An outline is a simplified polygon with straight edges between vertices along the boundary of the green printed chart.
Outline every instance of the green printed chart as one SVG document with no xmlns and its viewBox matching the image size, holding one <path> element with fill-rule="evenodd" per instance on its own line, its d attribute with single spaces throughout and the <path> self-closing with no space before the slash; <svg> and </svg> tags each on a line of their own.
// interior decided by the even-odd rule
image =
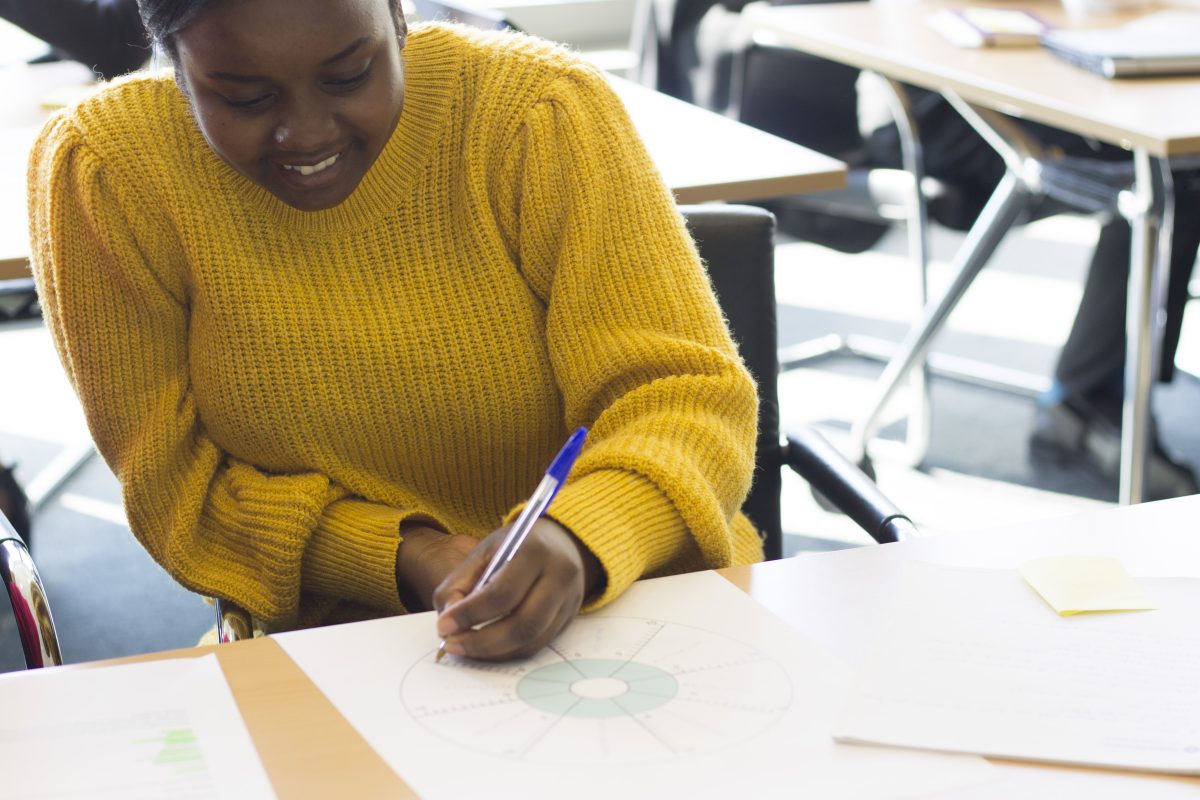
<svg viewBox="0 0 1200 800">
<path fill-rule="evenodd" d="M 148 750 L 148 761 L 152 765 L 176 776 L 185 776 L 208 772 L 203 753 L 194 730 L 189 727 L 163 729 L 156 736 L 134 739 L 134 745 Z"/>
<path fill-rule="evenodd" d="M 714 752 L 763 734 L 789 707 L 792 699 L 791 681 L 781 666 L 748 644 L 695 627 L 651 619 L 626 617 L 581 617 L 535 659 L 513 664 L 492 664 L 450 657 L 437 664 L 431 652 L 406 673 L 400 687 L 401 701 L 420 724 L 438 736 L 466 748 L 506 758 L 549 764 L 621 764 L 644 763 Z"/>
</svg>

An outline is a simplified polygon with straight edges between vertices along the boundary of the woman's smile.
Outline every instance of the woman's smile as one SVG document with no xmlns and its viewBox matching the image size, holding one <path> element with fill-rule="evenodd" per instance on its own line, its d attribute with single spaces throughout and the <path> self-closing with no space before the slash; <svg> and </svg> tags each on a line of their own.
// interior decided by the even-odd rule
<svg viewBox="0 0 1200 800">
<path fill-rule="evenodd" d="M 335 186 L 345 178 L 349 159 L 343 158 L 346 148 L 326 156 L 315 158 L 271 158 L 270 162 L 278 178 L 298 192 L 328 189 Z"/>
</svg>

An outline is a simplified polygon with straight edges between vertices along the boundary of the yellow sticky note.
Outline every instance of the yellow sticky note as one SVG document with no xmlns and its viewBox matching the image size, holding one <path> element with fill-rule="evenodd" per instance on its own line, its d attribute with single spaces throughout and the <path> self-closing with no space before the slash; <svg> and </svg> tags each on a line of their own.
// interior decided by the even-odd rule
<svg viewBox="0 0 1200 800">
<path fill-rule="evenodd" d="M 1020 566 L 1020 574 L 1057 613 L 1064 615 L 1103 611 L 1148 610 L 1156 608 L 1149 599 L 1116 559 L 1097 556 L 1057 556 L 1031 560 Z"/>
</svg>

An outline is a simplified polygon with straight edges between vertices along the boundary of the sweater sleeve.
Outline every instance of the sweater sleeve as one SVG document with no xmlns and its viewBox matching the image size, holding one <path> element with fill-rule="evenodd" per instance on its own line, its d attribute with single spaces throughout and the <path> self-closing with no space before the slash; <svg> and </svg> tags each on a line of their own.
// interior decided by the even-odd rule
<svg viewBox="0 0 1200 800">
<path fill-rule="evenodd" d="M 754 461 L 757 399 L 754 384 L 739 359 L 694 246 L 673 200 L 640 142 L 621 103 L 600 73 L 581 65 L 555 81 L 521 126 L 506 162 L 505 180 L 515 187 L 507 228 L 523 272 L 547 304 L 547 334 L 553 366 L 563 395 L 567 426 L 590 425 L 588 445 L 548 514 L 574 532 L 600 560 L 607 573 L 606 589 L 592 606 L 610 601 L 641 576 L 658 572 L 725 566 L 746 558 L 746 547 L 734 532 L 746 522 L 737 514 L 750 485 Z"/>
<path fill-rule="evenodd" d="M 234 600 L 262 619 L 283 627 L 296 624 L 302 595 L 354 601 L 395 613 L 401 610 L 393 569 L 401 522 L 418 510 L 385 507 L 353 496 L 320 473 L 271 474 L 227 455 L 209 435 L 194 399 L 189 374 L 189 296 L 178 244 L 162 210 L 133 181 L 117 179 L 66 115 L 51 120 L 35 145 L 30 161 L 30 207 L 34 270 L 47 324 L 70 380 L 81 402 L 97 447 L 121 482 L 130 528 L 148 551 L 175 579 L 193 591 Z"/>
</svg>

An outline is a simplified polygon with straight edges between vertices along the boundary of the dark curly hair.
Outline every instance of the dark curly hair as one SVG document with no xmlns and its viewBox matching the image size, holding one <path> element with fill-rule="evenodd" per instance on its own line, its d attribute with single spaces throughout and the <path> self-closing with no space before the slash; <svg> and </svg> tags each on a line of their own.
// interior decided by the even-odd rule
<svg viewBox="0 0 1200 800">
<path fill-rule="evenodd" d="M 222 0 L 137 0 L 139 11 L 144 25 L 152 41 L 164 49 L 174 60 L 175 54 L 174 37 L 208 9 Z M 386 0 L 395 18 L 400 16 L 400 0 Z"/>
</svg>

